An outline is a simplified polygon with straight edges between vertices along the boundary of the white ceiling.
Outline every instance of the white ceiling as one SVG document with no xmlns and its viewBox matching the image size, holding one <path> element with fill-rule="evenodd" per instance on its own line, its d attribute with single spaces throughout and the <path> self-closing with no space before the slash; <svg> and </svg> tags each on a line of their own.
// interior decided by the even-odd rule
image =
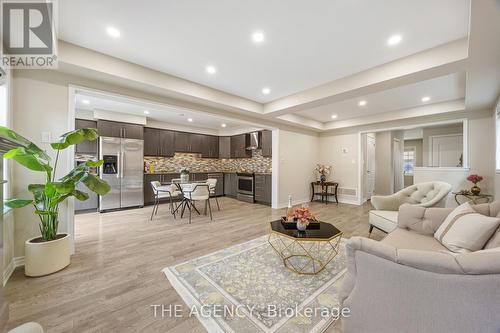
<svg viewBox="0 0 500 333">
<path fill-rule="evenodd" d="M 221 117 L 217 117 L 204 113 L 170 107 L 162 105 L 131 100 L 118 97 L 87 93 L 77 93 L 76 96 L 75 106 L 77 110 L 95 111 L 94 110 L 108 111 L 139 116 L 147 117 L 148 122 L 154 121 L 181 126 L 213 130 L 218 131 L 223 130 L 233 130 L 247 126 L 247 124 Z M 87 100 L 90 104 L 84 104 L 83 100 Z M 224 129 L 220 125 L 227 124 Z M 194 120 L 189 123 L 188 118 Z M 146 116 L 145 110 L 149 112 Z"/>
<path fill-rule="evenodd" d="M 132 1 L 128 0 L 65 0 L 59 2 L 60 14 L 60 39 L 145 66 L 260 102 L 266 102 L 328 82 L 468 35 L 470 0 L 316 0 L 312 1 L 294 0 L 271 1 L 267 0 L 240 1 L 228 0 L 185 0 L 181 1 L 165 0 Z M 254 45 L 250 35 L 257 30 L 264 31 L 266 39 L 261 45 Z M 385 40 L 393 34 L 401 34 L 404 40 L 398 45 L 388 47 Z M 109 25 L 120 29 L 121 37 L 114 40 L 104 32 Z M 217 73 L 211 76 L 204 71 L 207 64 L 215 65 Z M 270 95 L 262 95 L 262 87 L 271 87 Z M 391 105 L 405 104 L 397 98 Z"/>
<path fill-rule="evenodd" d="M 333 103 L 310 109 L 296 112 L 296 114 L 310 119 L 322 122 L 338 121 L 377 114 L 392 111 L 447 101 L 461 99 L 465 97 L 465 73 L 455 73 L 450 75 L 444 76 L 407 85 L 356 98 Z M 431 98 L 429 102 L 422 102 L 421 98 L 426 96 Z M 366 101 L 366 105 L 362 106 L 358 105 L 359 101 Z M 337 115 L 336 119 L 332 120 L 331 115 Z"/>
</svg>

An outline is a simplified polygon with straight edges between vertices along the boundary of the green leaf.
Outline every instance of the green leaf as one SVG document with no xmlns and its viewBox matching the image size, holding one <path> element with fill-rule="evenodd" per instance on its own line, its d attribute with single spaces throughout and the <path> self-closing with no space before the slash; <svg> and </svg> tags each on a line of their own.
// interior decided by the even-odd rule
<svg viewBox="0 0 500 333">
<path fill-rule="evenodd" d="M 69 197 L 70 197 L 74 194 L 71 193 L 66 194 L 57 196 L 51 200 L 50 205 L 51 208 L 53 208 L 57 206 L 60 203 Z"/>
<path fill-rule="evenodd" d="M 33 203 L 33 200 L 21 199 L 9 199 L 4 201 L 4 205 L 10 208 L 21 208 Z"/>
<path fill-rule="evenodd" d="M 90 196 L 86 193 L 78 190 L 74 190 L 72 193 L 73 196 L 80 201 L 84 201 L 88 199 L 89 197 Z"/>
<path fill-rule="evenodd" d="M 99 166 L 103 165 L 104 161 L 102 160 L 97 160 L 95 161 L 89 160 L 84 163 L 86 165 L 84 166 L 91 167 L 101 167 Z"/>
<path fill-rule="evenodd" d="M 48 183 L 45 185 L 45 189 L 44 192 L 45 196 L 51 198 L 56 195 L 57 192 L 56 189 L 55 185 L 52 183 Z"/>
<path fill-rule="evenodd" d="M 73 131 L 64 134 L 60 136 L 56 142 L 51 144 L 52 148 L 58 150 L 66 149 L 68 146 L 79 144 L 84 141 L 92 141 L 97 139 L 98 137 L 97 129 L 91 128 L 86 128 L 82 129 L 77 129 Z"/>
<path fill-rule="evenodd" d="M 36 208 L 40 210 L 46 209 L 45 208 L 45 197 L 46 199 L 45 191 L 45 187 L 47 187 L 43 184 L 32 184 L 28 185 L 28 190 L 33 194 Z"/>
<path fill-rule="evenodd" d="M 104 181 L 94 175 L 87 173 L 82 179 L 81 181 L 85 184 L 88 189 L 100 195 L 104 195 L 108 193 L 110 190 L 110 186 Z"/>
<path fill-rule="evenodd" d="M 75 188 L 75 185 L 73 181 L 69 180 L 68 181 L 60 182 L 54 182 L 46 184 L 48 185 L 53 185 L 58 194 L 67 194 L 73 192 Z"/>
<path fill-rule="evenodd" d="M 0 126 L 0 137 L 14 143 L 16 145 L 25 148 L 26 152 L 46 161 L 47 162 L 51 160 L 49 156 L 41 149 L 33 143 L 25 138 L 14 131 L 6 127 Z"/>
<path fill-rule="evenodd" d="M 9 158 L 13 160 L 31 170 L 36 171 L 41 171 L 49 173 L 52 171 L 52 167 L 48 164 L 41 161 L 37 158 L 37 156 L 29 152 L 23 147 L 19 147 L 10 150 L 4 154 L 4 158 Z"/>
</svg>

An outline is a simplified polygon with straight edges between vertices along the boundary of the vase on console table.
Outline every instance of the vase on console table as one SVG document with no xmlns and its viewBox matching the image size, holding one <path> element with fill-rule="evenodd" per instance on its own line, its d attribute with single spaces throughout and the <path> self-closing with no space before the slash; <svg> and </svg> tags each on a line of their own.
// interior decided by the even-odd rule
<svg viewBox="0 0 500 333">
<path fill-rule="evenodd" d="M 479 195 L 481 191 L 480 187 L 479 187 L 476 185 L 474 185 L 470 190 L 471 192 L 474 196 L 478 196 Z"/>
</svg>

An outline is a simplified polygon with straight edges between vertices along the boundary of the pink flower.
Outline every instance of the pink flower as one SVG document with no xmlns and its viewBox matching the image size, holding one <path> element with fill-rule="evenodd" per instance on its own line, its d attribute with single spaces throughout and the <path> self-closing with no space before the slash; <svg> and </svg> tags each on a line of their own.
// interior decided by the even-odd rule
<svg viewBox="0 0 500 333">
<path fill-rule="evenodd" d="M 469 175 L 467 178 L 467 180 L 475 184 L 476 184 L 484 179 L 483 178 L 483 177 L 476 174 L 472 174 L 474 175 Z"/>
</svg>

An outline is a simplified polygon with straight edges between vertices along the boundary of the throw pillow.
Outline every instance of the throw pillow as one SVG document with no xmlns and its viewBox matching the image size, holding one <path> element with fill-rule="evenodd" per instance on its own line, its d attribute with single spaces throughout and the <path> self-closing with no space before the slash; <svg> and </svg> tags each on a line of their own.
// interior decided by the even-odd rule
<svg viewBox="0 0 500 333">
<path fill-rule="evenodd" d="M 499 226 L 500 224 L 500 218 L 486 216 L 478 213 L 471 207 L 469 203 L 464 203 L 451 212 L 435 233 L 434 236 L 441 244 L 453 252 L 464 253 L 481 250 Z"/>
</svg>

